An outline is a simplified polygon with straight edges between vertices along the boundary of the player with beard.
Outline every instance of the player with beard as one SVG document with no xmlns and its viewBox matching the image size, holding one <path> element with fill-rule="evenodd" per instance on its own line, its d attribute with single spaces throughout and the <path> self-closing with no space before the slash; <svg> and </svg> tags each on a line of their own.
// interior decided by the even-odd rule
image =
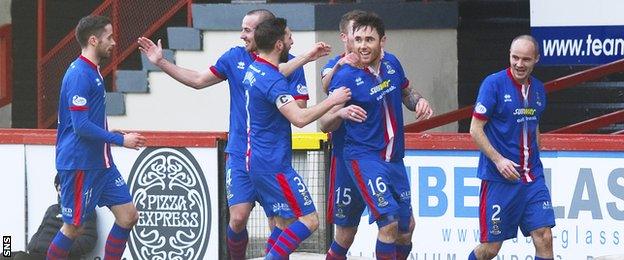
<svg viewBox="0 0 624 260">
<path fill-rule="evenodd" d="M 410 87 L 401 64 L 395 56 L 383 50 L 386 38 L 383 22 L 374 12 L 356 17 L 353 27 L 353 50 L 358 56 L 357 68 L 348 64 L 344 65 L 335 74 L 330 84 L 330 91 L 339 87 L 346 86 L 354 92 L 351 101 L 346 105 L 357 105 L 366 111 L 366 118 L 362 123 L 352 119 L 360 117 L 355 110 L 346 115 L 347 119 L 343 122 L 346 132 L 343 155 L 349 174 L 369 209 L 369 223 L 376 222 L 379 230 L 376 248 L 377 259 L 406 259 L 411 251 L 411 238 L 414 227 L 414 220 L 411 207 L 411 194 L 408 176 L 403 162 L 404 152 L 404 141 L 402 103 L 411 111 L 416 111 L 416 119 L 429 118 L 432 113 L 429 103 Z M 336 121 L 340 123 L 345 116 L 335 116 Z M 340 110 L 339 106 L 332 109 L 330 114 Z"/>
<path fill-rule="evenodd" d="M 240 37 L 246 45 L 231 48 L 218 59 L 215 65 L 203 71 L 199 72 L 179 67 L 163 58 L 160 39 L 156 45 L 150 40 L 142 36 L 138 40 L 141 50 L 150 61 L 176 80 L 195 89 L 204 89 L 227 79 L 229 85 L 230 111 L 228 143 L 226 149 L 227 156 L 226 169 L 226 190 L 230 216 L 227 231 L 227 242 L 228 250 L 232 259 L 244 259 L 248 240 L 248 235 L 246 227 L 251 211 L 258 199 L 245 166 L 245 158 L 247 139 L 247 135 L 245 123 L 246 118 L 244 89 L 242 83 L 244 74 L 248 66 L 254 61 L 257 56 L 256 44 L 254 38 L 255 29 L 260 22 L 276 17 L 271 12 L 265 9 L 257 9 L 248 12 L 243 18 Z M 304 55 L 295 57 L 287 53 L 280 58 L 280 62 L 290 61 L 280 65 L 280 72 L 287 77 L 290 93 L 301 107 L 305 107 L 308 97 L 307 88 L 302 65 L 308 62 L 313 61 L 329 53 L 330 47 L 322 42 L 315 44 L 311 50 Z M 268 216 L 272 232 L 267 241 L 266 252 L 270 249 L 282 230 L 274 226 L 270 212 L 266 212 Z M 292 37 L 288 39 L 292 45 Z"/>
<path fill-rule="evenodd" d="M 279 60 L 284 57 L 290 48 L 291 31 L 286 27 L 286 19 L 276 18 L 261 22 L 256 29 L 254 37 L 259 53 L 255 62 L 251 64 L 247 70 L 243 83 L 246 92 L 247 124 L 248 141 L 246 161 L 250 176 L 263 208 L 271 211 L 266 213 L 275 216 L 277 226 L 284 229 L 267 255 L 265 259 L 285 259 L 314 231 L 318 228 L 319 220 L 310 195 L 302 177 L 292 167 L 292 148 L 291 123 L 298 127 L 302 127 L 319 118 L 335 105 L 341 104 L 349 100 L 350 92 L 345 88 L 338 88 L 328 98 L 316 105 L 308 108 L 301 108 L 295 103 L 287 82 L 278 69 Z"/>
<path fill-rule="evenodd" d="M 61 208 L 63 225 L 53 240 L 47 252 L 47 259 L 66 259 L 74 239 L 78 237 L 80 228 L 84 220 L 94 213 L 96 205 L 109 207 L 115 217 L 115 221 L 107 239 L 104 259 L 120 259 L 125 249 L 129 233 L 138 220 L 138 212 L 133 203 L 128 187 L 113 162 L 111 154 L 110 143 L 129 148 L 136 149 L 145 146 L 146 138 L 136 133 L 117 133 L 108 131 L 105 109 L 105 85 L 98 66 L 105 59 L 109 58 L 115 45 L 111 21 L 105 16 L 88 16 L 81 19 L 75 29 L 77 40 L 82 48 L 81 55 L 69 66 L 63 79 L 59 98 L 56 161 L 61 190 Z"/>
</svg>

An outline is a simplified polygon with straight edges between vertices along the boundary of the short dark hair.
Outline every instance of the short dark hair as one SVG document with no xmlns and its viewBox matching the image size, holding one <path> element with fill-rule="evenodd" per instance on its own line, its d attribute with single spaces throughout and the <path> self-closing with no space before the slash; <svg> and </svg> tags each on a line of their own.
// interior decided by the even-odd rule
<svg viewBox="0 0 624 260">
<path fill-rule="evenodd" d="M 256 29 L 254 34 L 254 38 L 258 50 L 267 52 L 273 50 L 275 44 L 278 40 L 283 39 L 286 33 L 287 21 L 283 18 L 274 18 L 263 21 L 259 24 Z"/>
<path fill-rule="evenodd" d="M 380 38 L 381 38 L 385 36 L 385 27 L 383 21 L 376 13 L 372 12 L 368 12 L 365 14 L 361 15 L 356 18 L 353 25 L 353 29 L 354 31 L 364 27 L 370 27 L 376 29 L 378 33 Z"/>
<path fill-rule="evenodd" d="M 339 26 L 339 31 L 342 33 L 347 33 L 349 21 L 355 21 L 358 17 L 366 14 L 366 12 L 362 10 L 357 9 L 348 12 L 343 15 L 340 21 Z"/>
<path fill-rule="evenodd" d="M 109 18 L 104 16 L 91 15 L 81 18 L 77 25 L 75 29 L 75 35 L 77 40 L 81 47 L 87 46 L 89 37 L 93 35 L 99 38 L 104 31 L 104 29 L 108 24 L 112 24 Z"/>
<path fill-rule="evenodd" d="M 275 15 L 270 11 L 266 9 L 255 9 L 250 11 L 246 14 L 247 16 L 252 15 L 258 15 L 260 19 L 259 18 L 259 22 L 262 22 L 269 19 L 274 19 L 275 17 Z"/>
</svg>

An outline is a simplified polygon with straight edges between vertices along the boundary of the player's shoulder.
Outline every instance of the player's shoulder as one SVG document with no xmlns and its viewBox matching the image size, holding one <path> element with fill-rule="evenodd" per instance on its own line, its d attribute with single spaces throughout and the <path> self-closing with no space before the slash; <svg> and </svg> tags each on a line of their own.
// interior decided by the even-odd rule
<svg viewBox="0 0 624 260">
<path fill-rule="evenodd" d="M 83 60 L 78 59 L 70 63 L 70 64 L 67 70 L 67 73 L 83 73 L 90 68 L 88 66 Z"/>
<path fill-rule="evenodd" d="M 395 62 L 399 63 L 399 59 L 392 53 L 385 50 L 383 51 L 383 59 L 388 61 Z"/>
<path fill-rule="evenodd" d="M 84 64 L 79 61 L 73 61 L 69 66 L 66 72 L 65 78 L 70 79 L 91 79 L 95 76 L 93 70 Z"/>
<path fill-rule="evenodd" d="M 363 70 L 355 67 L 353 67 L 347 64 L 345 64 L 335 73 L 332 79 L 333 84 L 340 84 L 344 85 L 347 84 L 347 85 L 352 83 L 354 84 L 357 82 L 361 81 L 362 79 Z"/>
<path fill-rule="evenodd" d="M 339 60 L 345 56 L 344 52 L 343 54 L 340 54 L 333 57 L 328 60 L 327 65 L 332 64 L 331 66 L 335 65 Z"/>
<path fill-rule="evenodd" d="M 321 76 L 324 77 L 330 72 L 339 60 L 340 58 L 344 57 L 344 54 L 342 54 L 334 57 L 330 58 L 324 66 L 321 72 Z"/>
<path fill-rule="evenodd" d="M 234 46 L 225 52 L 222 56 L 227 57 L 233 58 L 236 57 L 240 57 L 244 55 L 248 55 L 248 53 L 246 49 L 242 46 Z"/>
<path fill-rule="evenodd" d="M 239 53 L 237 54 L 243 53 L 247 53 L 247 49 L 246 51 L 245 47 L 241 46 L 233 46 L 235 47 L 231 47 L 228 51 L 228 52 L 233 53 Z"/>
<path fill-rule="evenodd" d="M 348 64 L 344 64 L 337 72 L 335 75 L 336 76 L 346 76 L 355 74 L 359 74 L 363 72 L 363 70 L 359 68 L 352 66 Z"/>
<path fill-rule="evenodd" d="M 492 73 L 485 77 L 486 78 L 482 81 L 485 83 L 490 84 L 502 84 L 506 82 L 509 76 L 507 74 L 507 69 L 505 69 L 494 73 Z"/>
<path fill-rule="evenodd" d="M 403 71 L 401 62 L 399 60 L 395 55 L 389 52 L 385 51 L 384 50 L 384 55 L 382 60 L 382 64 L 387 67 L 388 71 L 392 71 L 397 68 L 401 68 L 401 71 Z"/>
<path fill-rule="evenodd" d="M 260 61 L 261 60 L 257 60 L 255 61 L 249 65 L 248 70 L 249 70 L 256 74 L 258 77 L 263 78 L 266 80 L 272 80 L 285 79 L 285 77 L 280 73 L 278 68 L 275 66 L 266 62 Z"/>
</svg>

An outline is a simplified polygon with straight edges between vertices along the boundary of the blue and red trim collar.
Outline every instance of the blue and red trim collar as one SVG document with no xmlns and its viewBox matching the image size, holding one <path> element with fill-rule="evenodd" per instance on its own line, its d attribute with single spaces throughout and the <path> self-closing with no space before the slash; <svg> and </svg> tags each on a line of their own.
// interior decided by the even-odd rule
<svg viewBox="0 0 624 260">
<path fill-rule="evenodd" d="M 98 66 L 90 60 L 84 56 L 82 55 L 80 55 L 79 58 L 80 59 L 87 63 L 89 66 L 96 70 L 98 69 Z"/>
<path fill-rule="evenodd" d="M 522 84 L 519 83 L 513 76 L 512 71 L 511 73 L 511 68 L 507 68 L 506 73 L 508 77 L 509 77 L 513 84 L 513 85 L 519 89 L 522 89 Z M 531 80 L 530 75 L 528 79 L 527 78 L 528 84 L 529 85 L 531 85 Z"/>
<path fill-rule="evenodd" d="M 279 68 L 275 65 L 268 61 L 264 59 L 259 56 L 256 56 L 255 60 L 258 62 L 267 64 L 268 65 L 279 71 Z"/>
</svg>

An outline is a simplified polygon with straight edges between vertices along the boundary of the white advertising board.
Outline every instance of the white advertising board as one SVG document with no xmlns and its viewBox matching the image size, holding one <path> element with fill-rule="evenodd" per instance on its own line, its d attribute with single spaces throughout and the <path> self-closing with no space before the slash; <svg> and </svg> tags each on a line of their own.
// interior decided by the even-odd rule
<svg viewBox="0 0 624 260">
<path fill-rule="evenodd" d="M 5 242 L 5 236 L 10 238 L 9 244 L 11 251 L 17 251 L 24 250 L 26 246 L 26 241 L 25 232 L 26 222 L 24 214 L 25 208 L 25 195 L 24 160 L 24 145 L 6 145 L 4 144 L 0 146 L 0 165 L 2 165 L 2 180 L 0 183 L 0 192 L 2 204 L 2 209 L 4 214 L 0 214 L 0 234 L 3 238 L 3 247 Z"/>
<path fill-rule="evenodd" d="M 531 34 L 535 37 L 541 48 L 541 58 L 539 64 L 548 65 L 579 65 L 608 63 L 624 57 L 624 17 L 620 14 L 624 7 L 624 1 L 614 0 L 589 1 L 585 0 L 530 0 L 530 6 Z"/>
<path fill-rule="evenodd" d="M 218 254 L 218 157 L 216 148 L 150 148 L 135 150 L 113 147 L 112 151 L 115 164 L 127 183 L 133 195 L 134 202 L 139 211 L 139 220 L 131 234 L 128 245 L 123 255 L 124 259 L 147 259 L 147 256 L 160 256 L 164 259 L 211 259 Z M 0 162 L 6 158 L 7 162 L 14 162 L 14 172 L 23 173 L 25 164 L 28 178 L 28 235 L 32 236 L 41 222 L 46 209 L 57 200 L 56 193 L 52 184 L 56 172 L 54 160 L 55 156 L 54 146 L 27 145 L 23 153 L 24 145 L 14 145 L 15 149 L 0 149 L 0 155 L 5 152 L 13 157 L 0 156 Z M 103 259 L 105 242 L 114 220 L 112 213 L 105 207 L 96 209 L 98 216 L 98 243 L 92 254 L 88 255 L 86 259 Z M 21 182 L 11 181 L 14 191 L 10 192 L 15 201 L 10 201 L 23 209 L 17 212 L 24 212 L 24 185 L 23 174 L 15 174 Z M 20 226 L 8 226 L 2 221 L 2 233 L 11 228 L 17 229 L 11 232 L 24 241 L 24 223 Z M 23 241 L 19 248 L 15 243 L 13 251 L 24 250 L 25 245 Z M 18 220 L 24 221 L 24 215 L 16 214 L 14 222 Z"/>
<path fill-rule="evenodd" d="M 624 154 L 620 152 L 542 152 L 542 159 L 545 169 L 545 178 L 551 192 L 553 206 L 556 216 L 556 226 L 552 229 L 555 259 L 590 259 L 600 255 L 621 254 L 624 250 Z M 479 243 L 478 202 L 480 180 L 475 177 L 478 158 L 478 151 L 450 151 L 412 150 L 407 152 L 405 164 L 411 177 L 413 211 L 416 219 L 416 227 L 413 237 L 413 248 L 410 259 L 466 259 L 471 250 Z M 367 216 L 363 216 L 355 241 L 349 254 L 371 257 L 374 253 L 377 228 L 375 224 L 367 225 Z M 533 259 L 534 249 L 532 242 L 519 232 L 519 239 L 509 240 L 504 243 L 497 259 Z"/>
</svg>

